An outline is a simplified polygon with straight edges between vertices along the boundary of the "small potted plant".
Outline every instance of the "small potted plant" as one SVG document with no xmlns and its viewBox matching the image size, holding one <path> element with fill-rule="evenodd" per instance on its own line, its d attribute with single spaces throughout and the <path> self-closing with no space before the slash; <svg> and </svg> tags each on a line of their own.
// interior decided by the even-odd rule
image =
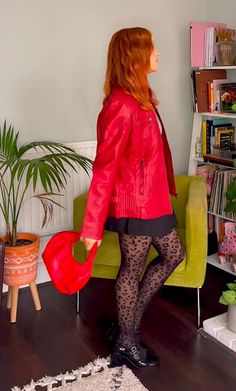
<svg viewBox="0 0 236 391">
<path fill-rule="evenodd" d="M 236 333 L 236 281 L 235 279 L 233 283 L 229 283 L 227 284 L 228 290 L 222 292 L 222 294 L 219 300 L 220 303 L 228 306 L 227 319 L 227 324 L 229 329 L 235 333 Z"/>
<path fill-rule="evenodd" d="M 231 261 L 231 267 L 232 271 L 236 272 L 236 223 L 232 222 L 225 222 L 225 236 L 223 241 L 219 245 L 219 252 L 218 252 L 221 262 L 225 263 L 227 261 Z M 229 184 L 227 190 L 225 194 L 226 200 L 226 205 L 224 209 L 225 212 L 230 212 L 234 214 L 230 216 L 232 218 L 236 216 L 236 176 Z"/>
<path fill-rule="evenodd" d="M 236 213 L 236 177 L 234 177 L 232 181 L 230 183 L 228 187 L 225 196 L 226 194 L 227 203 L 224 209 L 225 212 L 231 212 Z"/>
<path fill-rule="evenodd" d="M 7 126 L 5 121 L 3 127 L 0 126 L 0 213 L 5 221 L 5 232 L 1 239 L 5 244 L 5 257 L 4 282 L 8 285 L 13 287 L 32 283 L 36 279 L 39 242 L 39 236 L 32 233 L 19 233 L 17 224 L 23 204 L 26 200 L 26 191 L 31 184 L 36 191 L 36 186 L 39 185 L 43 188 L 45 193 L 34 195 L 42 204 L 45 213 L 42 224 L 42 228 L 48 221 L 52 217 L 53 205 L 62 206 L 52 198 L 62 191 L 66 184 L 69 175 L 68 168 L 73 168 L 76 172 L 80 167 L 88 173 L 91 167 L 92 160 L 78 154 L 71 148 L 61 143 L 46 141 L 40 141 L 32 142 L 18 147 L 18 140 L 19 132 L 16 132 L 12 126 Z M 27 156 L 27 152 L 31 150 L 39 150 L 43 152 L 38 157 L 31 159 Z"/>
</svg>

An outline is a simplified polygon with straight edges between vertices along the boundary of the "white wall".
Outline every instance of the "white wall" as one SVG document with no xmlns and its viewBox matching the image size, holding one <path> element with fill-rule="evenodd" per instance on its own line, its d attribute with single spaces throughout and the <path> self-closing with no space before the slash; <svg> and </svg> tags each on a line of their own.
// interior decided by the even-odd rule
<svg viewBox="0 0 236 391">
<path fill-rule="evenodd" d="M 104 78 L 107 48 L 111 35 L 120 28 L 138 25 L 146 27 L 153 31 L 160 54 L 160 69 L 157 75 L 151 75 L 150 81 L 160 100 L 160 111 L 163 117 L 173 152 L 176 173 L 186 172 L 187 167 L 192 121 L 189 87 L 189 41 L 188 26 L 190 21 L 206 20 L 206 0 L 122 0 L 115 2 L 108 0 L 76 0 L 0 0 L 0 123 L 5 118 L 21 132 L 20 142 L 24 142 L 36 139 L 50 139 L 69 142 L 95 139 L 96 118 L 101 105 L 103 95 L 102 90 Z"/>
<path fill-rule="evenodd" d="M 226 23 L 228 27 L 236 29 L 236 1 L 234 0 L 225 0 L 223 3 L 222 0 L 206 0 L 207 9 L 207 19 L 210 21 L 215 21 L 224 22 Z"/>
</svg>

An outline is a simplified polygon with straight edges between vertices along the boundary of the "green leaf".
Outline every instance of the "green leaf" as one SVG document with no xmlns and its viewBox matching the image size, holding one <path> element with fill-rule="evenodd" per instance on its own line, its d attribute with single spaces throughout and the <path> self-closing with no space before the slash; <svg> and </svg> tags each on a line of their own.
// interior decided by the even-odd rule
<svg viewBox="0 0 236 391">
<path fill-rule="evenodd" d="M 12 224 L 16 229 L 17 221 L 21 207 L 24 201 L 25 191 L 32 182 L 34 192 L 36 189 L 37 185 L 42 186 L 45 192 L 53 192 L 55 188 L 59 192 L 64 189 L 71 171 L 72 170 L 78 171 L 81 167 L 88 174 L 92 167 L 92 160 L 77 153 L 71 148 L 61 143 L 45 141 L 38 141 L 29 143 L 19 147 L 17 146 L 19 133 L 14 130 L 13 126 L 8 126 L 5 120 L 3 126 L 0 126 L 0 184 L 1 204 L 0 208 L 9 227 L 8 232 L 11 236 L 12 234 L 9 221 L 9 217 L 12 212 Z M 46 197 L 40 202 L 43 202 L 43 207 L 46 212 L 46 217 L 50 219 L 53 211 L 53 205 L 58 206 L 56 202 L 50 200 Z M 34 159 L 28 158 L 28 156 L 24 156 L 29 150 L 38 150 L 43 151 L 42 155 Z M 10 181 L 5 180 L 6 174 L 10 176 Z"/>
<path fill-rule="evenodd" d="M 36 150 L 38 148 L 42 149 L 44 151 L 48 151 L 52 153 L 59 152 L 59 153 L 66 152 L 64 153 L 73 152 L 75 151 L 71 148 L 61 143 L 46 141 L 35 141 L 37 142 L 33 142 L 24 145 L 19 148 L 19 157 L 23 156 L 26 152 L 32 149 Z"/>
<path fill-rule="evenodd" d="M 223 295 L 222 295 L 219 300 L 219 303 L 226 305 L 228 305 L 228 302 L 224 299 Z"/>
<path fill-rule="evenodd" d="M 236 297 L 236 292 L 232 291 L 224 291 L 222 294 L 224 298 L 228 304 L 233 304 Z"/>
<path fill-rule="evenodd" d="M 230 290 L 235 291 L 236 291 L 236 283 L 228 283 L 227 286 Z"/>
<path fill-rule="evenodd" d="M 226 196 L 227 200 L 233 202 L 231 201 L 236 200 L 236 179 L 234 178 L 232 182 L 229 185 L 227 189 Z"/>
<path fill-rule="evenodd" d="M 236 212 L 236 201 L 229 201 L 225 208 L 224 209 L 225 212 Z"/>
<path fill-rule="evenodd" d="M 6 161 L 11 158 L 17 159 L 18 152 L 17 147 L 17 142 L 19 133 L 17 132 L 15 135 L 14 128 L 10 125 L 7 129 L 7 125 L 5 120 L 4 123 L 3 128 L 0 127 L 0 162 L 3 161 L 7 162 Z"/>
</svg>

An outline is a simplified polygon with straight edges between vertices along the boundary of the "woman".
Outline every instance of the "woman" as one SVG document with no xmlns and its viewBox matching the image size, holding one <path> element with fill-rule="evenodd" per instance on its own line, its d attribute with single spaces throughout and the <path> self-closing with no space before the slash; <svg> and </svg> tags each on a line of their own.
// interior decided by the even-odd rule
<svg viewBox="0 0 236 391">
<path fill-rule="evenodd" d="M 93 175 L 81 235 L 87 250 L 91 249 L 94 243 L 101 243 L 104 228 L 118 232 L 121 255 L 121 264 L 116 283 L 116 292 L 119 329 L 119 336 L 111 359 L 113 365 L 121 365 L 126 360 L 139 367 L 145 367 L 159 363 L 157 358 L 152 356 L 140 345 L 139 333 L 141 320 L 148 304 L 156 293 L 161 288 L 168 277 L 183 259 L 183 251 L 176 230 L 176 223 L 169 194 L 176 195 L 171 155 L 163 124 L 156 107 L 158 102 L 148 83 L 148 73 L 157 71 L 159 54 L 155 47 L 152 33 L 144 28 L 136 27 L 121 30 L 114 34 L 109 45 L 107 68 L 104 89 L 105 95 L 104 104 L 97 121 L 97 152 L 93 168 Z M 151 244 L 158 252 L 159 256 L 150 263 L 140 281 Z"/>
</svg>

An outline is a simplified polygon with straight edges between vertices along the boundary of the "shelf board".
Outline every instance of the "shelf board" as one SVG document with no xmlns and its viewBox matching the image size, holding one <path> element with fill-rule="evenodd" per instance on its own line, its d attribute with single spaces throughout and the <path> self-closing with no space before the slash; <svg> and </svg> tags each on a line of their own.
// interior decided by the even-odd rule
<svg viewBox="0 0 236 391">
<path fill-rule="evenodd" d="M 205 159 L 201 156 L 197 157 L 195 156 L 192 160 L 198 163 L 205 164 L 215 164 L 221 167 L 234 170 L 236 169 L 236 167 L 233 166 L 233 159 L 228 161 L 228 164 L 224 164 L 225 160 L 214 155 L 214 158 L 212 158 L 209 156 L 205 155 Z M 208 156 L 208 160 L 207 158 Z"/>
<path fill-rule="evenodd" d="M 204 163 L 204 160 L 202 156 L 197 156 L 199 157 L 196 156 L 192 159 L 197 162 Z M 207 163 L 206 161 L 205 163 Z"/>
<path fill-rule="evenodd" d="M 236 65 L 223 66 L 221 65 L 222 66 L 218 66 L 204 67 L 195 67 L 191 69 L 196 70 L 212 70 L 217 69 L 221 70 L 219 69 L 225 70 L 223 69 L 228 70 L 234 70 L 236 69 Z"/>
<path fill-rule="evenodd" d="M 208 112 L 205 112 L 201 113 L 195 113 L 203 116 L 204 116 L 220 118 L 227 118 L 236 119 L 236 112 L 235 114 L 233 113 L 214 113 Z"/>
<path fill-rule="evenodd" d="M 221 215 L 208 211 L 208 214 L 221 218 L 225 220 L 234 222 L 235 224 L 236 220 L 236 219 L 234 219 Z"/>
<path fill-rule="evenodd" d="M 229 263 L 223 264 L 218 263 L 217 258 L 217 254 L 214 254 L 207 257 L 207 263 L 208 263 L 214 266 L 231 274 L 235 276 L 236 276 L 236 273 L 231 270 L 230 265 Z"/>
</svg>

